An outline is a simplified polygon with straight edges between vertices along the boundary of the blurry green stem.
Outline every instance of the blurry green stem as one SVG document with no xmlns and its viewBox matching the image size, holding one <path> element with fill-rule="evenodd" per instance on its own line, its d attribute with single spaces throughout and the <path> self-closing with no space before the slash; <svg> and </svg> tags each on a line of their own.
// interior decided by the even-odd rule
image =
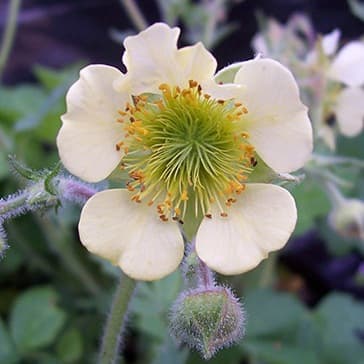
<svg viewBox="0 0 364 364">
<path fill-rule="evenodd" d="M 336 186 L 336 185 L 329 181 L 325 181 L 325 186 L 327 190 L 327 195 L 331 202 L 333 206 L 337 206 L 336 207 L 341 205 L 344 203 L 345 199 L 339 190 Z"/>
<path fill-rule="evenodd" d="M 64 243 L 67 238 L 60 227 L 55 225 L 47 215 L 36 215 L 39 224 L 51 248 L 61 260 L 63 265 L 73 274 L 75 278 L 79 280 L 90 293 L 96 295 L 100 293 L 101 289 L 95 280 L 76 257 L 71 245 L 66 246 Z"/>
<path fill-rule="evenodd" d="M 320 182 L 321 183 L 326 181 L 330 181 L 336 185 L 346 188 L 348 188 L 352 187 L 352 183 L 337 176 L 328 170 L 324 168 L 317 166 L 311 165 L 307 163 L 304 168 L 304 172 Z"/>
<path fill-rule="evenodd" d="M 139 8 L 138 7 L 134 0 L 121 0 L 121 2 L 129 16 L 134 25 L 138 31 L 141 31 L 148 27 L 148 24 Z"/>
<path fill-rule="evenodd" d="M 99 356 L 98 364 L 117 364 L 120 359 L 119 351 L 122 333 L 124 328 L 129 305 L 136 285 L 136 281 L 121 273 L 119 285 L 116 290 L 111 309 L 111 311 L 107 320 Z"/>
<path fill-rule="evenodd" d="M 271 286 L 274 280 L 274 276 L 275 268 L 277 261 L 277 254 L 275 253 L 271 253 L 268 258 L 264 263 L 264 265 L 263 270 L 260 277 L 259 286 L 263 288 L 266 288 Z"/>
<path fill-rule="evenodd" d="M 0 50 L 0 80 L 1 80 L 4 68 L 6 64 L 9 54 L 11 50 L 15 34 L 18 14 L 20 6 L 21 0 L 11 0 L 9 8 L 8 17 L 4 33 Z"/>
<path fill-rule="evenodd" d="M 337 156 L 334 155 L 332 156 L 316 154 L 315 153 L 312 155 L 312 159 L 319 165 L 328 166 L 333 165 L 335 166 L 339 164 L 348 164 L 348 165 L 360 168 L 364 168 L 364 161 L 363 161 L 359 159 L 349 157 Z"/>
<path fill-rule="evenodd" d="M 207 48 L 208 49 L 212 48 L 214 44 L 215 38 L 214 36 L 216 32 L 216 28 L 218 21 L 217 17 L 219 13 L 219 9 L 222 5 L 223 1 L 219 0 L 215 0 L 205 5 L 210 7 L 210 8 L 208 12 L 208 18 L 204 29 L 203 38 L 202 40 L 204 44 Z"/>
</svg>

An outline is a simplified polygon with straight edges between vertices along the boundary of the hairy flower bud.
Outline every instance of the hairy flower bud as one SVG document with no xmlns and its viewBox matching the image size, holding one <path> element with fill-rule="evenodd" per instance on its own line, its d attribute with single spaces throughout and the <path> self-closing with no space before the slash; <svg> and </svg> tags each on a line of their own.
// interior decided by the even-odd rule
<svg viewBox="0 0 364 364">
<path fill-rule="evenodd" d="M 334 230 L 340 235 L 347 238 L 355 238 L 359 239 L 364 240 L 364 204 L 362 201 L 355 199 L 346 199 L 336 207 L 333 210 L 330 214 L 328 219 L 329 223 Z"/>
<path fill-rule="evenodd" d="M 212 287 L 201 287 L 181 293 L 173 306 L 171 314 L 171 331 L 177 340 L 200 352 L 204 359 L 210 359 L 218 350 L 231 345 L 239 340 L 244 335 L 244 314 L 241 305 L 238 300 L 227 287 L 216 286 Z"/>
</svg>

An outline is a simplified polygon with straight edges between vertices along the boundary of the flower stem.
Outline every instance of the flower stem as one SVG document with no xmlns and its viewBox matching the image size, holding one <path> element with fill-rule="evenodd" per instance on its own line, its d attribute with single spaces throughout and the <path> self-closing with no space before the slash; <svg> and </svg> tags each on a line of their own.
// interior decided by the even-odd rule
<svg viewBox="0 0 364 364">
<path fill-rule="evenodd" d="M 21 213 L 26 211 L 29 209 L 27 205 L 28 194 L 24 191 L 22 191 L 17 194 L 12 196 L 7 197 L 6 199 L 1 199 L 0 197 L 0 217 L 2 220 L 6 220 L 8 218 L 12 216 L 20 215 Z"/>
<path fill-rule="evenodd" d="M 5 66 L 12 47 L 16 29 L 18 13 L 19 11 L 21 0 L 11 0 L 10 3 L 7 22 L 3 37 L 1 46 L 0 51 L 0 79 L 1 81 L 3 71 Z"/>
<path fill-rule="evenodd" d="M 120 281 L 115 293 L 111 309 L 111 311 L 107 320 L 99 356 L 98 364 L 117 364 L 120 358 L 119 351 L 122 333 L 124 328 L 129 305 L 136 285 L 136 281 L 121 273 Z"/>
<path fill-rule="evenodd" d="M 134 0 L 121 0 L 121 2 L 129 16 L 134 25 L 138 31 L 141 31 L 148 27 L 148 24 L 142 13 L 138 7 Z"/>
<path fill-rule="evenodd" d="M 259 286 L 262 288 L 266 288 L 271 286 L 274 282 L 274 273 L 277 262 L 277 257 L 278 257 L 276 253 L 271 253 L 267 260 L 264 263 L 263 271 L 262 272 L 260 277 Z"/>
<path fill-rule="evenodd" d="M 214 278 L 214 276 L 212 272 L 203 261 L 198 258 L 198 265 L 197 269 L 196 269 L 198 273 L 199 283 L 203 285 L 206 288 L 213 287 L 215 283 Z"/>
</svg>

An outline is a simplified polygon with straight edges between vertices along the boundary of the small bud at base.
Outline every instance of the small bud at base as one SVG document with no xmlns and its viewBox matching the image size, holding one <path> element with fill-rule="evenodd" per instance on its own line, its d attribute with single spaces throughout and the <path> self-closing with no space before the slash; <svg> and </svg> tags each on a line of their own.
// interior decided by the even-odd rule
<svg viewBox="0 0 364 364">
<path fill-rule="evenodd" d="M 179 342 L 187 344 L 191 348 L 195 348 L 207 360 L 213 357 L 218 350 L 231 345 L 235 343 L 243 337 L 244 333 L 244 315 L 242 307 L 238 300 L 227 287 L 216 286 L 208 288 L 198 288 L 181 293 L 174 305 L 170 316 L 171 322 L 171 333 Z"/>
</svg>

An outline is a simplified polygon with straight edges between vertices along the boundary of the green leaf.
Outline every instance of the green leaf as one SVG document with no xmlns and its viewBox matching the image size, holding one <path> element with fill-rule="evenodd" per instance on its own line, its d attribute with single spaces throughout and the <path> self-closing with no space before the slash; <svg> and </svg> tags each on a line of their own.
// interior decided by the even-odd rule
<svg viewBox="0 0 364 364">
<path fill-rule="evenodd" d="M 244 346 L 249 353 L 249 354 L 258 359 L 264 361 L 265 364 L 323 364 L 314 353 L 306 350 L 306 348 L 291 345 L 281 341 L 277 340 L 276 341 L 270 340 L 263 341 L 263 340 L 253 340 L 244 342 Z"/>
<path fill-rule="evenodd" d="M 6 327 L 1 319 L 0 320 L 0 363 L 3 364 L 14 364 L 18 362 L 19 358 L 17 353 L 13 342 L 10 336 Z"/>
<path fill-rule="evenodd" d="M 14 127 L 16 132 L 23 132 L 29 130 L 34 129 L 41 125 L 42 121 L 44 121 L 48 115 L 51 115 L 51 119 L 58 119 L 59 115 L 60 114 L 54 111 L 58 111 L 63 110 L 59 103 L 63 101 L 66 92 L 69 88 L 71 84 L 71 80 L 67 80 L 56 88 L 46 97 L 44 101 L 35 112 L 31 113 L 27 113 L 24 117 L 17 121 Z M 44 125 L 47 127 L 52 126 L 52 123 L 48 123 Z"/>
<path fill-rule="evenodd" d="M 10 322 L 10 328 L 12 336 L 18 349 L 22 352 L 26 352 L 47 346 L 53 342 L 64 324 L 66 317 L 65 313 L 56 305 L 57 295 L 55 291 L 51 288 L 45 287 L 37 287 L 29 290 L 20 295 L 16 300 L 11 313 Z"/>
<path fill-rule="evenodd" d="M 178 347 L 169 335 L 166 335 L 165 342 L 159 346 L 157 354 L 153 360 L 151 364 L 185 364 L 187 360 L 189 354 L 189 350 L 185 347 Z"/>
<path fill-rule="evenodd" d="M 9 154 L 8 159 L 9 164 L 18 175 L 28 180 L 30 180 L 37 181 L 42 178 L 42 173 L 38 171 L 35 171 L 29 168 L 25 165 L 17 160 L 15 156 L 10 155 Z"/>
<path fill-rule="evenodd" d="M 76 328 L 71 328 L 62 335 L 59 340 L 57 344 L 56 349 L 58 356 L 64 364 L 67 363 L 73 363 L 79 361 L 82 355 L 83 351 L 83 343 L 81 333 Z"/>
<path fill-rule="evenodd" d="M 61 70 L 49 68 L 44 66 L 38 65 L 34 66 L 34 72 L 36 76 L 39 81 L 46 89 L 51 90 L 55 88 L 69 79 L 74 81 L 77 79 L 80 68 L 84 67 L 83 63 L 77 63 L 72 65 Z"/>
<path fill-rule="evenodd" d="M 246 327 L 246 338 L 253 338 L 263 336 L 280 337 L 284 334 L 288 334 L 290 335 L 296 331 L 302 317 L 308 313 L 298 299 L 286 293 L 279 293 L 269 290 L 258 289 L 248 294 L 243 301 L 247 317 L 248 317 Z"/>
<path fill-rule="evenodd" d="M 23 85 L 15 87 L 4 87 L 0 88 L 0 118 L 1 120 L 10 124 L 20 118 L 26 116 L 35 112 L 40 108 L 46 97 L 45 92 L 39 87 L 31 85 Z"/>
<path fill-rule="evenodd" d="M 323 300 L 316 311 L 314 316 L 320 328 L 322 336 L 322 346 L 321 350 L 322 358 L 322 362 L 333 364 L 359 363 L 363 360 L 364 354 L 364 347 L 362 342 L 359 337 L 359 332 L 364 332 L 364 304 L 360 302 L 356 302 L 351 296 L 343 294 L 334 293 Z"/>
<path fill-rule="evenodd" d="M 295 187 L 292 191 L 292 193 L 295 198 L 296 203 L 298 212 L 298 219 L 295 231 L 295 234 L 299 235 L 310 229 L 314 226 L 316 219 L 323 216 L 326 216 L 330 210 L 331 206 L 327 197 L 323 191 L 316 182 L 309 179 L 305 179 L 301 184 Z"/>
<path fill-rule="evenodd" d="M 176 297 L 180 289 L 181 283 L 181 278 L 178 272 L 177 272 L 161 280 L 149 283 L 141 283 L 138 288 L 137 295 L 133 301 L 132 310 L 136 317 L 136 325 L 141 331 L 153 337 L 162 342 L 164 339 L 168 324 L 167 323 L 167 314 L 170 306 Z"/>
</svg>

